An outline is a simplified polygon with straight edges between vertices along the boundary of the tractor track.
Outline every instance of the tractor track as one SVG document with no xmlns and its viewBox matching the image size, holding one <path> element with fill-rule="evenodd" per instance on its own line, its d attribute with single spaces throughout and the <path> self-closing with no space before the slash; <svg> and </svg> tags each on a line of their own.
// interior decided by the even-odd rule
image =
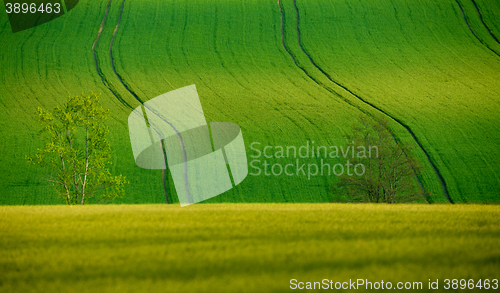
<svg viewBox="0 0 500 293">
<path fill-rule="evenodd" d="M 462 5 L 459 0 L 455 0 L 461 12 L 463 18 L 469 30 L 476 39 L 487 48 L 497 56 L 500 57 L 500 54 L 493 49 L 475 33 L 466 17 L 465 11 Z M 472 1 L 472 2 L 476 8 L 478 14 L 481 21 L 489 33 L 494 39 L 498 44 L 498 39 L 493 35 L 489 28 L 484 22 L 481 14 L 477 5 L 475 1 Z"/>
<path fill-rule="evenodd" d="M 2 27 L 2 31 L 3 31 L 9 22 L 9 21 L 8 17 L 5 23 L 4 23 Z"/>
<path fill-rule="evenodd" d="M 104 27 L 109 11 L 109 7 L 112 1 L 113 0 L 109 0 L 106 5 L 106 9 L 105 14 L 102 20 L 96 39 L 93 44 L 92 49 L 95 65 L 96 70 L 102 82 L 108 89 L 121 103 L 129 108 L 132 108 L 129 104 L 122 99 L 121 96 L 110 87 L 108 82 L 101 70 L 99 64 L 99 59 L 96 50 L 96 48 L 100 39 L 102 33 L 104 29 Z"/>
<path fill-rule="evenodd" d="M 313 66 L 316 68 L 333 83 L 340 87 L 362 102 L 390 118 L 399 124 L 406 129 L 413 139 L 424 153 L 428 161 L 432 167 L 435 173 L 440 181 L 442 188 L 443 192 L 450 203 L 454 203 L 449 194 L 446 183 L 442 175 L 433 161 L 430 155 L 427 151 L 423 146 L 417 137 L 408 125 L 396 117 L 392 115 L 348 89 L 347 87 L 336 81 L 327 73 L 314 61 L 312 57 L 305 49 L 302 44 L 300 28 L 299 27 L 300 20 L 300 16 L 298 8 L 295 0 L 293 0 L 294 7 L 297 15 L 296 30 L 297 28 L 298 40 L 299 46 L 304 53 L 308 58 Z"/>
<path fill-rule="evenodd" d="M 125 0 L 121 3 L 121 8 L 117 24 L 113 33 L 109 48 L 109 52 L 111 63 L 112 68 L 115 75 L 116 75 L 120 82 L 125 88 L 142 106 L 144 103 L 138 96 L 135 92 L 131 90 L 129 86 L 124 82 L 122 76 L 117 72 L 114 61 L 113 54 L 113 44 L 118 30 L 120 25 L 124 7 Z"/>
<path fill-rule="evenodd" d="M 496 42 L 500 44 L 500 42 L 497 37 L 493 34 L 491 30 L 488 26 L 484 21 L 483 17 L 477 4 L 475 0 L 471 0 L 476 9 L 477 12 L 481 22 L 482 22 L 483 25 L 487 30 L 490 35 Z"/>
<path fill-rule="evenodd" d="M 123 0 L 121 4 L 120 12 L 117 24 L 113 33 L 109 48 L 109 54 L 112 68 L 114 73 L 120 82 L 127 91 L 140 103 L 145 115 L 146 112 L 144 110 L 147 109 L 163 121 L 169 125 L 176 134 L 179 140 L 179 143 L 183 152 L 183 171 L 184 185 L 186 193 L 188 204 L 192 203 L 189 189 L 187 177 L 187 154 L 181 134 L 172 124 L 159 113 L 154 110 L 147 107 L 142 100 L 124 81 L 121 75 L 117 72 L 114 61 L 113 52 L 113 44 L 120 25 L 124 9 L 124 5 L 126 0 Z M 163 187 L 167 203 L 168 203 L 167 180 L 166 169 L 163 169 L 162 173 L 162 177 Z M 167 169 L 168 167 L 167 158 L 164 152 L 165 164 Z M 131 109 L 135 109 L 124 101 L 122 102 L 126 103 Z M 146 122 L 149 127 L 149 123 L 147 120 Z M 162 141 L 162 148 L 164 151 L 163 145 Z"/>
<path fill-rule="evenodd" d="M 305 49 L 302 44 L 300 28 L 300 14 L 295 0 L 293 0 L 296 16 L 296 27 L 298 38 L 298 44 L 302 51 L 307 57 L 312 65 L 320 72 L 331 82 L 359 100 L 366 105 L 390 118 L 404 128 L 411 136 L 425 155 L 428 161 L 432 167 L 441 184 L 443 192 L 450 203 L 454 203 L 454 202 L 449 195 L 446 183 L 442 175 L 432 160 L 430 155 L 423 146 L 409 126 L 402 121 L 370 102 L 348 89 L 347 87 L 336 81 L 314 61 L 312 57 Z M 296 66 L 300 68 L 305 74 L 318 84 L 330 92 L 342 98 L 346 102 L 366 114 L 367 112 L 355 105 L 350 101 L 330 88 L 319 82 L 308 73 L 307 70 L 299 65 L 291 51 L 286 45 L 285 39 L 284 22 L 284 11 L 280 0 L 278 0 L 278 4 L 281 16 L 281 25 L 282 43 L 286 50 L 293 60 Z M 417 178 L 421 184 L 420 180 Z M 395 137 L 393 133 L 393 137 Z"/>
<path fill-rule="evenodd" d="M 299 64 L 295 56 L 291 51 L 286 44 L 284 22 L 285 22 L 284 11 L 283 6 L 282 8 L 281 0 L 278 0 L 278 5 L 280 9 L 281 16 L 281 36 L 282 44 L 285 50 L 289 55 L 293 61 L 296 66 L 309 78 L 329 92 L 341 99 L 348 104 L 353 107 L 359 110 L 368 115 L 369 113 L 362 109 L 361 109 L 351 102 L 351 101 L 339 94 L 331 88 L 311 75 L 306 69 Z"/>
</svg>

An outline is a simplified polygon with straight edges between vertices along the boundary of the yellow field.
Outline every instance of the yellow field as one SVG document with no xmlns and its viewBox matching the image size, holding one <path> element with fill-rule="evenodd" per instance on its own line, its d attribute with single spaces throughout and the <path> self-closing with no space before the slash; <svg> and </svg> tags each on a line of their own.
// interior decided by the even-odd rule
<svg viewBox="0 0 500 293">
<path fill-rule="evenodd" d="M 360 279 L 377 282 L 419 282 L 426 288 L 429 280 L 439 279 L 440 292 L 446 279 L 494 279 L 500 276 L 500 208 L 496 206 L 470 205 L 270 204 L 201 204 L 184 208 L 162 205 L 58 206 L 14 207 L 0 207 L 0 292 L 282 292 L 290 290 L 290 280 L 295 279 L 299 282 L 330 280 L 338 282 Z"/>
</svg>

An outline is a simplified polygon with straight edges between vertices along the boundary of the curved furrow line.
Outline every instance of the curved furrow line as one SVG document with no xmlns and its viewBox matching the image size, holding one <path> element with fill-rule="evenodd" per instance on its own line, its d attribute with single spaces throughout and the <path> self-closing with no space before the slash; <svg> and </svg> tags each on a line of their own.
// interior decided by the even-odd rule
<svg viewBox="0 0 500 293">
<path fill-rule="evenodd" d="M 162 2 L 157 2 L 156 4 L 157 6 L 155 12 L 155 16 L 153 20 L 152 19 L 153 27 L 156 27 L 158 22 L 162 22 L 159 19 L 160 3 Z M 148 42 L 150 51 L 153 51 L 153 45 L 156 39 L 154 29 L 153 31 L 151 28 Z M 166 83 L 173 89 L 175 88 L 171 83 L 165 76 L 162 70 L 158 70 L 157 72 Z M 172 65 L 174 64 L 172 58 L 171 54 L 169 50 L 166 50 L 167 54 Z M 171 18 L 175 17 L 174 16 L 174 13 L 171 13 Z M 177 69 L 175 69 L 175 67 L 172 68 L 178 73 Z M 172 23 L 172 19 L 170 20 Z"/>
<path fill-rule="evenodd" d="M 284 14 L 284 10 L 280 1 L 278 0 L 278 4 L 280 9 L 281 25 L 281 34 L 282 44 L 286 51 L 290 56 L 294 62 L 295 65 L 299 68 L 312 80 L 317 84 L 329 92 L 335 95 L 348 104 L 353 107 L 365 114 L 372 117 L 374 116 L 371 113 L 353 104 L 351 101 L 339 94 L 334 90 L 328 86 L 314 78 L 312 75 L 310 75 L 304 67 L 300 66 L 296 60 L 296 58 L 286 44 L 285 40 L 284 21 L 285 21 Z M 423 184 L 418 176 L 416 177 L 421 189 L 424 190 Z M 398 139 L 391 130 L 391 136 L 396 140 Z M 295 25 L 300 37 L 300 32 L 298 29 L 298 21 Z M 318 69 L 325 75 L 327 73 L 323 72 L 321 68 L 315 67 Z M 309 55 L 304 52 L 310 60 L 310 63 L 312 61 Z M 432 203 L 429 198 L 424 198 L 430 203 Z M 298 11 L 296 11 L 297 15 L 298 17 Z M 417 174 L 415 170 L 413 171 Z"/>
<path fill-rule="evenodd" d="M 33 88 L 31 84 L 26 82 L 31 77 L 25 76 L 25 68 L 27 67 L 25 64 L 26 60 L 23 58 L 28 50 L 26 50 L 27 43 L 36 32 L 36 27 L 35 29 L 31 29 L 29 35 L 23 38 L 19 46 L 18 45 L 19 50 L 15 50 L 21 55 L 16 56 L 17 60 L 20 60 L 20 70 L 15 70 L 21 74 L 15 73 L 16 79 L 18 80 L 18 84 L 23 84 L 30 93 L 30 95 L 36 97 L 40 95 Z M 27 107 L 23 107 L 23 103 L 21 99 L 15 99 L 16 102 L 20 109 L 26 113 L 28 113 Z M 35 99 L 41 104 L 42 104 L 39 98 Z M 29 117 L 30 115 L 26 116 Z M 28 59 L 30 58 L 25 58 Z"/>
<path fill-rule="evenodd" d="M 281 36 L 282 44 L 284 48 L 288 54 L 292 59 L 295 65 L 309 78 L 329 92 L 341 99 L 348 104 L 353 107 L 361 111 L 365 114 L 370 115 L 368 112 L 363 109 L 361 109 L 349 100 L 341 95 L 331 88 L 311 75 L 304 67 L 299 64 L 297 60 L 295 55 L 291 52 L 290 48 L 286 44 L 285 38 L 286 34 L 284 26 L 285 18 L 284 10 L 282 6 L 281 0 L 278 0 L 278 4 L 280 9 L 281 26 L 280 24 L 281 32 Z"/>
<path fill-rule="evenodd" d="M 480 20 L 484 26 L 487 30 L 490 35 L 496 42 L 500 44 L 500 41 L 498 39 L 492 32 L 488 26 L 484 21 L 482 14 L 475 0 L 471 0 L 476 9 L 477 12 L 480 19 Z"/>
<path fill-rule="evenodd" d="M 323 86 L 322 83 L 309 74 L 306 69 L 299 65 L 296 59 L 296 58 L 286 44 L 285 40 L 284 17 L 284 10 L 282 6 L 281 0 L 278 0 L 278 4 L 280 12 L 281 24 L 280 23 L 281 34 L 281 38 L 282 44 L 287 53 L 289 54 L 293 61 L 296 66 L 303 71 L 303 73 L 316 83 L 319 85 Z"/>
<path fill-rule="evenodd" d="M 461 12 L 463 18 L 469 30 L 478 41 L 486 47 L 492 52 L 499 57 L 500 57 L 500 54 L 493 49 L 476 34 L 472 28 L 467 18 L 463 7 L 459 0 L 455 0 Z M 487 27 L 486 27 L 489 32 L 491 33 Z M 495 39 L 496 41 L 496 38 L 492 35 Z"/>
<path fill-rule="evenodd" d="M 285 20 L 284 15 L 284 10 L 282 6 L 281 0 L 278 0 L 278 4 L 280 11 L 281 25 L 280 23 L 282 45 L 288 54 L 292 59 L 294 63 L 306 76 L 312 80 L 317 84 L 324 88 L 331 93 L 343 98 L 331 89 L 327 87 L 321 82 L 308 73 L 309 72 L 297 62 L 296 58 L 293 54 L 290 49 L 286 44 L 285 38 L 284 23 Z M 300 115 L 305 119 L 306 119 L 306 117 L 300 113 L 301 112 L 295 111 Z M 346 102 L 355 107 L 355 106 L 350 103 L 350 101 L 346 100 L 345 99 Z"/>
<path fill-rule="evenodd" d="M 266 90 L 271 89 L 279 89 L 280 92 L 288 95 L 289 96 L 295 96 L 287 87 L 283 87 L 283 84 L 275 81 L 275 78 L 269 75 L 268 71 L 262 70 L 259 74 L 266 77 L 266 79 L 274 86 L 270 88 L 266 88 Z M 302 132 L 307 139 L 311 135 L 302 127 L 289 115 L 277 109 L 276 109 L 284 118 L 290 121 L 294 125 L 297 130 Z M 284 42 L 283 23 L 283 15 L 281 15 L 282 22 L 281 23 L 281 35 L 282 45 L 294 62 L 295 62 L 295 56 L 293 56 Z M 306 70 L 295 63 L 295 65 L 303 71 L 307 78 L 311 79 L 324 89 L 328 91 L 333 94 L 337 94 L 332 91 L 330 91 L 323 86 L 311 76 L 310 76 Z M 290 107 L 289 109 L 305 120 L 307 120 L 304 114 L 297 110 Z M 315 96 L 312 93 L 306 92 L 309 97 L 315 100 Z M 252 63 L 256 68 L 260 67 L 256 65 L 254 57 L 252 59 Z M 250 50 L 245 41 L 245 47 L 247 51 Z M 278 1 L 278 5 L 280 5 L 280 13 L 281 11 L 281 5 L 279 0 Z M 266 101 L 269 106 L 273 106 L 271 104 Z M 309 121 L 313 125 L 313 124 Z"/>
<path fill-rule="evenodd" d="M 5 23 L 4 23 L 2 27 L 2 31 L 3 31 L 9 22 L 9 21 L 8 17 Z"/>
<path fill-rule="evenodd" d="M 352 102 L 318 80 L 311 75 L 307 71 L 304 67 L 300 66 L 296 59 L 296 58 L 286 44 L 285 39 L 284 23 L 285 19 L 284 14 L 284 10 L 280 1 L 278 0 L 278 5 L 280 9 L 281 26 L 281 41 L 283 46 L 288 54 L 292 59 L 296 66 L 302 70 L 310 79 L 323 88 L 329 92 L 335 95 L 348 104 L 353 107 L 365 114 L 369 116 L 373 116 L 372 114 L 361 108 L 353 104 Z M 298 11 L 296 5 L 297 18 L 296 29 L 298 33 L 299 39 L 299 43 L 303 52 L 304 50 L 300 42 L 299 19 Z M 416 176 L 419 185 L 423 191 L 424 189 L 422 182 L 418 176 Z M 308 58 L 313 65 L 315 65 L 312 60 L 308 54 L 304 52 Z M 397 139 L 395 135 L 391 130 L 391 135 L 396 141 Z M 428 203 L 432 203 L 430 199 L 426 197 L 425 199 Z M 316 66 L 323 74 L 326 75 L 326 73 Z M 308 119 L 303 115 L 301 114 L 297 111 L 303 118 Z M 415 176 L 417 173 L 414 168 Z"/>
<path fill-rule="evenodd" d="M 113 33 L 112 39 L 110 43 L 109 49 L 111 64 L 113 70 L 115 74 L 118 78 L 120 82 L 131 95 L 140 103 L 141 103 L 141 107 L 146 108 L 152 113 L 169 125 L 176 134 L 179 140 L 179 143 L 183 152 L 183 171 L 184 185 L 187 199 L 188 203 L 191 203 L 190 195 L 187 178 L 187 154 L 181 134 L 170 122 L 154 109 L 149 108 L 144 103 L 132 89 L 124 82 L 122 77 L 117 71 L 114 63 L 113 52 L 113 45 L 115 37 L 120 25 L 123 13 L 125 0 L 123 0 L 117 24 Z M 162 173 L 162 177 L 164 185 L 164 192 L 167 193 L 165 181 L 166 179 L 165 173 Z M 162 150 L 163 148 L 163 144 L 162 142 Z"/>
<path fill-rule="evenodd" d="M 340 87 L 355 97 L 362 102 L 390 118 L 405 128 L 412 137 L 419 147 L 424 153 L 428 161 L 432 167 L 436 175 L 439 179 L 442 186 L 443 192 L 450 203 L 454 203 L 450 196 L 448 192 L 447 186 L 444 178 L 433 161 L 429 153 L 428 152 L 408 125 L 398 118 L 390 114 L 386 111 L 382 109 L 358 95 L 356 94 L 340 83 L 336 81 L 315 62 L 312 57 L 305 49 L 302 44 L 300 28 L 300 17 L 298 8 L 295 0 L 293 2 L 297 17 L 296 27 L 298 36 L 298 42 L 299 46 L 304 53 L 308 58 L 313 66 L 316 68 L 329 80 L 336 85 Z"/>
<path fill-rule="evenodd" d="M 218 30 L 217 32 L 218 20 L 218 12 L 217 5 L 215 5 L 214 18 L 214 27 L 213 42 L 213 46 L 218 59 L 223 69 L 230 74 L 232 78 L 236 81 L 236 83 L 246 90 L 250 90 L 247 87 L 240 82 L 233 73 L 226 65 L 224 61 L 224 59 L 221 55 L 221 53 L 218 49 L 217 42 L 217 38 Z M 234 58 L 234 54 L 230 48 L 229 50 L 233 56 Z M 244 76 L 243 79 L 245 79 Z"/>
<path fill-rule="evenodd" d="M 125 84 L 122 77 L 121 76 L 116 70 L 114 63 L 113 52 L 112 48 L 116 34 L 120 25 L 124 7 L 125 0 L 121 3 L 121 8 L 119 16 L 118 22 L 113 33 L 109 48 L 109 51 L 111 63 L 112 68 L 115 74 L 118 78 L 120 82 L 126 89 L 139 103 L 144 104 L 144 102 L 139 98 L 135 92 L 130 89 L 128 85 Z M 133 107 L 128 106 L 131 108 Z"/>
<path fill-rule="evenodd" d="M 280 17 L 281 21 L 280 25 L 282 46 L 283 46 L 285 50 L 294 62 L 295 66 L 299 68 L 307 77 L 313 81 L 318 85 L 339 98 L 351 106 L 359 110 L 365 114 L 370 115 L 371 114 L 353 104 L 352 102 L 340 95 L 332 89 L 320 81 L 315 78 L 302 66 L 298 62 L 295 56 L 290 49 L 286 44 L 285 23 L 285 19 L 284 10 L 281 0 L 277 0 L 280 12 Z M 301 113 L 298 110 L 294 111 L 300 116 L 306 120 L 313 125 L 311 121 Z M 287 118 L 299 129 L 301 129 L 297 123 L 292 119 L 289 116 L 283 115 Z M 307 135 L 305 131 L 303 132 Z M 420 179 L 417 180 L 420 182 Z"/>
<path fill-rule="evenodd" d="M 431 158 L 429 153 L 427 152 L 409 126 L 396 117 L 394 117 L 382 109 L 358 95 L 353 92 L 343 85 L 336 81 L 314 61 L 310 54 L 305 49 L 302 44 L 300 28 L 299 29 L 300 19 L 299 11 L 295 0 L 292 1 L 296 12 L 296 28 L 298 36 L 298 45 L 314 67 L 320 72 L 331 82 L 344 90 L 365 104 L 390 118 L 406 129 L 413 139 L 424 153 L 428 161 L 433 169 L 441 184 L 443 192 L 450 203 L 454 203 L 449 195 L 446 183 L 443 176 L 439 171 Z M 320 83 L 316 82 L 329 91 L 340 97 L 349 104 L 357 108 L 364 113 L 371 116 L 368 112 L 356 106 L 350 101 L 336 92 Z M 295 60 L 289 49 L 285 48 L 294 60 L 294 63 L 305 72 L 305 69 L 300 67 Z M 283 25 L 283 13 L 281 14 L 282 20 L 282 27 Z M 422 185 L 419 178 L 417 178 L 417 179 L 422 187 Z M 283 10 L 280 4 L 280 12 Z M 284 35 L 283 28 L 282 30 L 282 36 Z M 391 133 L 395 139 L 397 138 Z M 282 43 L 285 47 L 285 42 Z M 305 73 L 309 76 L 311 74 Z M 312 80 L 316 81 L 313 77 Z M 279 5 L 280 1 L 278 1 Z"/>
<path fill-rule="evenodd" d="M 113 0 L 109 0 L 106 6 L 106 11 L 100 26 L 97 37 L 93 44 L 92 49 L 95 65 L 96 70 L 101 79 L 102 82 L 109 90 L 121 103 L 129 108 L 132 108 L 127 102 L 122 99 L 120 95 L 111 88 L 107 80 L 101 70 L 99 66 L 99 59 L 96 50 L 95 50 L 98 44 L 98 42 L 104 29 L 105 22 L 108 15 L 109 10 L 109 6 L 112 1 Z"/>
</svg>

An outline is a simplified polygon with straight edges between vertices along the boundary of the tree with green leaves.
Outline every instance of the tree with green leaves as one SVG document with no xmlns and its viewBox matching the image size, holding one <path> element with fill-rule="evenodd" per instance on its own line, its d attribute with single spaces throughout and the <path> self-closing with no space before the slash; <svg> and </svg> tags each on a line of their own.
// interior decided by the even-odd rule
<svg viewBox="0 0 500 293">
<path fill-rule="evenodd" d="M 347 200 L 353 202 L 390 203 L 412 202 L 420 199 L 425 199 L 430 195 L 425 193 L 419 182 L 419 173 L 422 169 L 421 163 L 411 154 L 411 147 L 396 139 L 389 127 L 389 120 L 384 117 L 377 117 L 373 118 L 361 115 L 357 124 L 353 125 L 352 132 L 346 135 L 348 143 L 361 150 L 374 150 L 363 155 L 348 159 L 352 165 L 362 164 L 364 168 L 364 174 L 360 176 L 353 174 L 343 174 L 337 184 L 332 187 L 332 192 L 347 195 Z"/>
<path fill-rule="evenodd" d="M 38 108 L 36 112 L 37 120 L 44 126 L 39 133 L 46 145 L 39 149 L 34 157 L 26 157 L 29 163 L 40 165 L 48 170 L 47 180 L 52 183 L 56 191 L 69 205 L 87 203 L 91 198 L 93 202 L 101 202 L 124 195 L 124 184 L 128 183 L 122 175 L 112 176 L 109 171 L 111 152 L 110 142 L 105 138 L 109 132 L 105 124 L 109 111 L 102 108 L 99 103 L 99 95 L 93 94 L 70 97 L 64 105 L 58 106 L 51 111 Z"/>
</svg>

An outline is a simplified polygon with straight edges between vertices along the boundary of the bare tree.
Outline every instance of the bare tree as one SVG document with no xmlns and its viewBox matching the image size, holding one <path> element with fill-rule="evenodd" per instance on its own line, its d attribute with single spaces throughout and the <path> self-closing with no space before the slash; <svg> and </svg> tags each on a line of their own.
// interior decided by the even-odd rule
<svg viewBox="0 0 500 293">
<path fill-rule="evenodd" d="M 347 159 L 354 165 L 363 164 L 365 173 L 360 176 L 353 174 L 344 174 L 336 185 L 332 186 L 332 192 L 345 194 L 350 202 L 390 203 L 411 202 L 420 199 L 425 199 L 427 195 L 419 185 L 418 176 L 423 167 L 411 153 L 411 147 L 395 139 L 389 128 L 389 120 L 384 117 L 371 118 L 366 116 L 360 116 L 359 122 L 352 127 L 352 133 L 346 135 L 347 141 L 356 149 L 357 155 Z"/>
</svg>

